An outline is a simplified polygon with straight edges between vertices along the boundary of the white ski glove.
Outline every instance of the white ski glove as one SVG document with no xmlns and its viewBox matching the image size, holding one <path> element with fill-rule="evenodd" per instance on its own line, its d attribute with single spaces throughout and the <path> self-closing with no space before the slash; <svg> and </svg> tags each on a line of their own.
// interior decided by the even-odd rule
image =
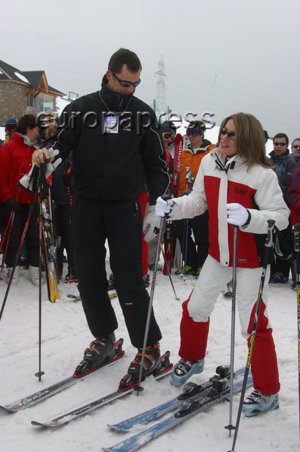
<svg viewBox="0 0 300 452">
<path fill-rule="evenodd" d="M 157 216 L 162 217 L 169 219 L 169 218 L 172 219 L 172 212 L 174 217 L 174 211 L 176 206 L 174 202 L 171 198 L 165 201 L 162 197 L 158 197 L 156 201 L 155 212 Z"/>
<path fill-rule="evenodd" d="M 146 242 L 148 243 L 154 239 L 157 235 L 159 233 L 160 225 L 160 218 L 158 218 L 155 214 L 155 206 L 150 206 L 149 205 L 147 214 L 145 217 L 143 227 L 144 237 Z"/>
<path fill-rule="evenodd" d="M 47 151 L 48 151 L 49 156 L 49 160 L 46 166 L 45 176 L 46 180 L 60 164 L 62 160 L 63 159 L 59 158 L 53 163 L 52 163 L 55 158 L 59 153 L 58 149 L 49 148 Z M 32 191 L 33 186 L 33 182 L 32 173 L 34 170 L 35 166 L 33 166 L 29 173 L 25 174 L 19 181 L 19 184 L 26 189 L 30 191 Z"/>
<path fill-rule="evenodd" d="M 239 226 L 243 226 L 248 222 L 250 214 L 248 210 L 240 204 L 236 203 L 229 203 L 231 204 L 226 204 L 227 214 L 227 222 L 234 225 Z"/>
</svg>

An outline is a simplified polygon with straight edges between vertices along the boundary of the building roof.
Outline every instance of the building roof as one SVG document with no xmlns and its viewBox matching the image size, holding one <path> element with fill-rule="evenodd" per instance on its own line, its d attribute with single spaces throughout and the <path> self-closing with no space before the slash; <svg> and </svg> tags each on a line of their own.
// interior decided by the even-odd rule
<svg viewBox="0 0 300 452">
<path fill-rule="evenodd" d="M 35 89 L 43 87 L 43 91 L 58 95 L 59 96 L 63 96 L 64 94 L 55 88 L 48 85 L 46 76 L 45 71 L 41 70 L 37 71 L 22 71 L 0 60 L 0 82 L 5 81 L 12 81 L 23 84 L 28 85 Z"/>
</svg>

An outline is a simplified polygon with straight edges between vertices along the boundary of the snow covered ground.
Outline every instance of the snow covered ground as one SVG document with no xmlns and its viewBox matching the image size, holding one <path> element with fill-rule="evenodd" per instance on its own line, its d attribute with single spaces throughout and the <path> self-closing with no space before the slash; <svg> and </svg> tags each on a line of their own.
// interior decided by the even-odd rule
<svg viewBox="0 0 300 452">
<path fill-rule="evenodd" d="M 0 403 L 10 402 L 34 392 L 72 374 L 91 338 L 82 309 L 81 302 L 72 302 L 65 295 L 76 287 L 60 283 L 61 300 L 53 304 L 47 301 L 46 289 L 43 285 L 42 320 L 42 369 L 45 373 L 40 383 L 35 376 L 38 369 L 38 289 L 29 283 L 27 270 L 23 269 L 18 286 L 11 289 L 0 325 L 0 356 L 1 370 Z M 125 436 L 110 431 L 106 424 L 115 422 L 174 397 L 180 391 L 170 385 L 168 379 L 156 382 L 150 377 L 144 384 L 144 391 L 138 396 L 132 394 L 56 430 L 42 430 L 31 425 L 31 420 L 44 420 L 87 400 L 99 397 L 115 390 L 129 363 L 135 354 L 135 349 L 131 346 L 117 299 L 113 301 L 119 321 L 117 337 L 124 337 L 125 357 L 114 364 L 87 377 L 63 392 L 37 405 L 14 414 L 0 413 L 0 452 L 95 452 L 121 441 Z M 296 293 L 287 285 L 271 285 L 269 309 L 277 348 L 281 380 L 280 409 L 251 419 L 242 418 L 236 448 L 237 452 L 284 452 L 299 451 L 298 384 L 297 357 L 297 308 Z M 189 450 L 200 450 L 204 452 L 224 452 L 231 449 L 232 440 L 224 428 L 228 423 L 228 403 L 222 403 L 205 413 L 199 414 L 181 426 L 157 439 L 142 449 L 146 451 L 183 452 Z M 154 301 L 155 312 L 163 333 L 162 350 L 171 350 L 172 361 L 176 363 L 179 340 L 179 324 L 181 316 L 181 303 L 189 294 L 195 282 L 193 278 L 184 281 L 177 276 L 172 276 L 180 301 L 175 300 L 169 280 L 158 272 Z M 213 374 L 217 365 L 229 363 L 231 304 L 231 300 L 220 295 L 212 319 L 205 369 L 203 373 L 192 379 L 200 384 Z M 237 319 L 235 359 L 237 369 L 246 363 L 246 345 L 240 334 Z M 1 304 L 7 285 L 1 280 L 0 287 Z M 235 396 L 233 418 L 235 422 L 239 397 Z"/>
</svg>

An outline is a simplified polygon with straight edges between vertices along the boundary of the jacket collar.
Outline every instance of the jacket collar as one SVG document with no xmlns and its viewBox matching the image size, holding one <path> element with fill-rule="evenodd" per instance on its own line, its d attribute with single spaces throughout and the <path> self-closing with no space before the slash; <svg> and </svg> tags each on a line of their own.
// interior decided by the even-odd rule
<svg viewBox="0 0 300 452">
<path fill-rule="evenodd" d="M 289 151 L 289 149 L 287 149 L 285 153 L 281 154 L 276 154 L 274 150 L 269 153 L 269 155 L 272 159 L 277 160 L 275 159 L 286 158 L 284 157 L 289 156 L 291 155 Z"/>
<path fill-rule="evenodd" d="M 246 162 L 238 155 L 235 155 L 229 158 L 225 161 L 225 158 L 223 154 L 219 151 L 217 147 L 215 148 L 214 148 L 210 155 L 211 155 L 214 160 L 216 164 L 216 166 L 219 170 L 227 172 L 229 169 L 233 169 L 242 165 Z"/>
<path fill-rule="evenodd" d="M 115 112 L 125 111 L 128 106 L 131 102 L 133 98 L 133 94 L 124 95 L 120 93 L 115 92 L 108 88 L 107 85 L 108 81 L 106 75 L 104 75 L 102 80 L 101 89 L 99 93 L 100 95 L 100 99 L 104 102 L 106 107 L 108 107 L 110 111 Z"/>
</svg>

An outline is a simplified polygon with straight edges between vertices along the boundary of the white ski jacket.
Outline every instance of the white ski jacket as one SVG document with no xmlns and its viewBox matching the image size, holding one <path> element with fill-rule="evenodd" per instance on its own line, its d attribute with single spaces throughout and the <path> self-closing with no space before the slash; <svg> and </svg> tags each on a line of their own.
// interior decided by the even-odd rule
<svg viewBox="0 0 300 452">
<path fill-rule="evenodd" d="M 208 209 L 209 215 L 209 254 L 225 266 L 232 266 L 233 234 L 233 226 L 227 223 L 226 203 L 239 203 L 249 210 L 251 217 L 249 223 L 238 230 L 238 267 L 253 268 L 261 266 L 265 237 L 268 227 L 267 220 L 272 219 L 280 231 L 288 226 L 289 210 L 283 198 L 276 174 L 271 168 L 266 168 L 256 164 L 248 170 L 247 162 L 237 155 L 232 157 L 224 164 L 224 157 L 216 148 L 203 158 L 191 193 L 187 196 L 172 199 L 176 205 L 172 213 L 172 219 L 192 218 L 203 213 Z"/>
</svg>

